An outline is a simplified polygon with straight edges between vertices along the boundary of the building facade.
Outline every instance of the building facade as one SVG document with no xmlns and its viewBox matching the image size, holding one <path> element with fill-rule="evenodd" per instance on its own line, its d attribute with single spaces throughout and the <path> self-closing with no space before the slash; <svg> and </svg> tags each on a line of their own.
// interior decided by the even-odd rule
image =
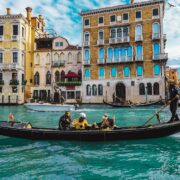
<svg viewBox="0 0 180 180">
<path fill-rule="evenodd" d="M 34 85 L 31 89 L 32 96 L 34 99 L 38 99 L 44 101 L 49 101 L 60 102 L 62 96 L 65 99 L 66 103 L 75 103 L 79 100 L 81 100 L 81 94 L 82 72 L 82 59 L 81 48 L 77 46 L 70 45 L 66 38 L 60 37 L 49 37 L 45 38 L 40 38 L 36 39 L 36 47 L 34 53 Z"/>
<path fill-rule="evenodd" d="M 109 102 L 118 102 L 131 101 L 135 103 L 142 102 L 147 102 L 165 98 L 165 67 L 168 56 L 165 52 L 165 47 L 166 37 L 163 32 L 164 0 L 153 0 L 144 2 L 127 5 L 116 6 L 81 12 L 82 20 L 83 66 L 83 92 L 82 97 L 84 103 L 102 103 L 103 99 Z"/>
</svg>

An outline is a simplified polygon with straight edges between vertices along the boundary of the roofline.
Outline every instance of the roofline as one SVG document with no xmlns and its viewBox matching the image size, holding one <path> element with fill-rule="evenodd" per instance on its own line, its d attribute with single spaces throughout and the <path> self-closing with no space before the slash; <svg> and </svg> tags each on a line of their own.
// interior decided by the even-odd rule
<svg viewBox="0 0 180 180">
<path fill-rule="evenodd" d="M 104 13 L 116 11 L 127 9 L 141 7 L 149 5 L 159 4 L 162 3 L 164 4 L 165 2 L 165 0 L 149 0 L 151 1 L 142 2 L 131 4 L 120 5 L 116 6 L 101 8 L 92 10 L 82 11 L 81 11 L 80 15 L 83 16 L 91 15 L 95 14 Z"/>
</svg>

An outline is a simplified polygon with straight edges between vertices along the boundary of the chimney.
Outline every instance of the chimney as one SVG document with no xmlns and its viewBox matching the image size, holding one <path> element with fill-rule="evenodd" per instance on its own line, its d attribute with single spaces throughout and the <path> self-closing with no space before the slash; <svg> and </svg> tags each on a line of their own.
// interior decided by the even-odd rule
<svg viewBox="0 0 180 180">
<path fill-rule="evenodd" d="M 27 20 L 30 21 L 31 21 L 31 16 L 32 8 L 31 7 L 27 7 L 26 9 L 27 15 Z"/>
<path fill-rule="evenodd" d="M 6 12 L 8 13 L 5 14 L 10 15 L 11 13 L 11 9 L 10 8 L 6 8 Z"/>
<path fill-rule="evenodd" d="M 39 15 L 39 21 L 42 23 L 43 20 L 42 15 Z"/>
</svg>

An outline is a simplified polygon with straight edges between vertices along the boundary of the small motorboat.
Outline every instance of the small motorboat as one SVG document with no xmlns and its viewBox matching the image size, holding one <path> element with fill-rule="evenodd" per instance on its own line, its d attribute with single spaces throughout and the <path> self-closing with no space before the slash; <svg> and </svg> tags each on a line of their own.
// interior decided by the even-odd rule
<svg viewBox="0 0 180 180">
<path fill-rule="evenodd" d="M 68 141 L 66 140 L 74 141 L 72 140 L 79 141 L 104 141 L 127 140 L 134 140 L 152 138 L 158 138 L 168 136 L 180 132 L 180 121 L 176 121 L 172 123 L 164 123 L 144 126 L 126 127 L 117 127 L 113 129 L 103 129 L 105 130 L 100 129 L 78 130 L 61 130 L 53 128 L 41 128 L 33 127 L 30 123 L 14 122 L 1 121 L 0 124 L 0 135 L 12 137 L 28 139 L 35 140 L 63 140 Z"/>
<path fill-rule="evenodd" d="M 67 111 L 72 111 L 76 110 L 78 106 L 76 105 L 62 104 L 58 104 L 42 103 L 26 103 L 23 105 L 29 109 L 34 111 L 45 112 L 52 112 Z"/>
<path fill-rule="evenodd" d="M 128 108 L 133 107 L 143 107 L 155 105 L 160 105 L 161 103 L 161 101 L 160 100 L 153 102 L 146 103 L 132 104 L 118 103 L 113 103 L 107 102 L 104 100 L 103 99 L 103 103 L 110 106 L 115 107 L 119 107 L 123 108 L 124 107 L 125 108 L 130 107 Z"/>
</svg>

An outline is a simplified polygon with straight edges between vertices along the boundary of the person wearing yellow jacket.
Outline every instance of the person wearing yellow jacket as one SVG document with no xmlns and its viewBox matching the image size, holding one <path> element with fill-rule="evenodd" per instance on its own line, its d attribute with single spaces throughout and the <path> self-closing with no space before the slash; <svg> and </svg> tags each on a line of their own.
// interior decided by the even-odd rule
<svg viewBox="0 0 180 180">
<path fill-rule="evenodd" d="M 73 128 L 78 129 L 86 129 L 90 127 L 90 124 L 89 126 L 88 122 L 86 118 L 86 114 L 85 113 L 81 113 L 80 116 L 80 117 L 81 118 L 74 120 L 73 124 L 72 122 Z"/>
</svg>

